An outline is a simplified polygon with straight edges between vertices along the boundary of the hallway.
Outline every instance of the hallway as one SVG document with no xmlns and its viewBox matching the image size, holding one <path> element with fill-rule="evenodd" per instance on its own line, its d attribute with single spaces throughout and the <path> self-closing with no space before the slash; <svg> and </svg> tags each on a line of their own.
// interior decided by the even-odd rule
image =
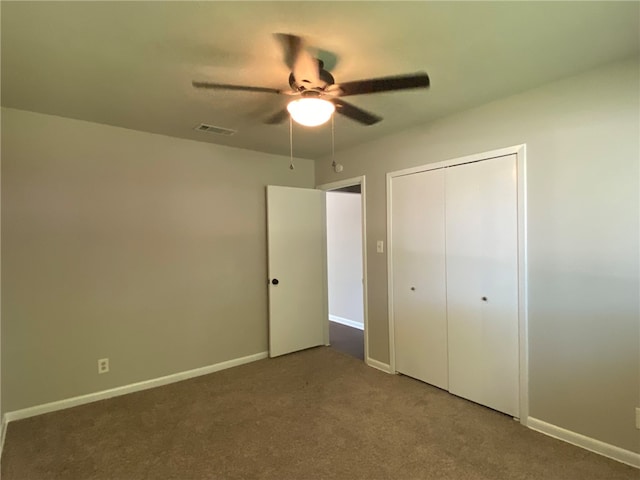
<svg viewBox="0 0 640 480">
<path fill-rule="evenodd" d="M 331 347 L 338 351 L 342 352 L 364 361 L 364 332 L 361 330 L 330 321 L 330 343 Z"/>
</svg>

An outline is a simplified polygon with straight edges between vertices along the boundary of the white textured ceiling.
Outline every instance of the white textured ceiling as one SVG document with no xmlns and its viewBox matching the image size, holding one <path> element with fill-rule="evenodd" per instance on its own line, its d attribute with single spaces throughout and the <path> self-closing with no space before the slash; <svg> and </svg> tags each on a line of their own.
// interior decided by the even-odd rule
<svg viewBox="0 0 640 480">
<path fill-rule="evenodd" d="M 194 90 L 192 80 L 286 88 L 288 73 L 275 32 L 302 35 L 328 64 L 337 82 L 425 70 L 430 74 L 431 89 L 349 97 L 348 101 L 385 118 L 380 124 L 366 127 L 338 115 L 335 122 L 337 151 L 616 60 L 640 54 L 639 35 L 640 2 L 166 2 L 1 2 L 2 105 L 138 130 L 285 155 L 289 154 L 288 123 L 276 126 L 262 124 L 264 119 L 284 106 L 288 98 L 271 94 Z M 313 129 L 294 128 L 294 156 L 318 159 L 330 153 L 330 126 Z M 238 130 L 235 136 L 223 137 L 192 130 L 201 122 Z"/>
</svg>

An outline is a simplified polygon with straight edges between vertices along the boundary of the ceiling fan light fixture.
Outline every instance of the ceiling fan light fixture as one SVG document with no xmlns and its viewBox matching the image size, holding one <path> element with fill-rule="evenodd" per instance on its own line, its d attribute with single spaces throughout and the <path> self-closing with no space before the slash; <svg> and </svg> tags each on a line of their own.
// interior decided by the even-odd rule
<svg viewBox="0 0 640 480">
<path fill-rule="evenodd" d="M 287 109 L 293 120 L 302 125 L 310 127 L 318 126 L 327 122 L 335 111 L 335 107 L 332 102 L 318 98 L 302 98 L 288 103 Z"/>
</svg>

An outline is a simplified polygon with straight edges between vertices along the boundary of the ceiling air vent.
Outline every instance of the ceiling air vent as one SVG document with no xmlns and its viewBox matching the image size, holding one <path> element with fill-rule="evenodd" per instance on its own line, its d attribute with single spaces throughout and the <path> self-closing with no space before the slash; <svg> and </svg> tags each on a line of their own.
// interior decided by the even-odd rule
<svg viewBox="0 0 640 480">
<path fill-rule="evenodd" d="M 233 135 L 238 132 L 235 130 L 225 128 L 206 124 L 202 123 L 195 128 L 195 130 L 205 132 L 212 133 L 225 136 L 229 136 Z"/>
</svg>

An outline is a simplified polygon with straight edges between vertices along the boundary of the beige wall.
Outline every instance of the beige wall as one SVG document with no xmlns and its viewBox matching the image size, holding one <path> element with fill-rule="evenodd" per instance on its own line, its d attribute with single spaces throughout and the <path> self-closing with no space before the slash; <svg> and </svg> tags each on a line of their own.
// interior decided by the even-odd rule
<svg viewBox="0 0 640 480">
<path fill-rule="evenodd" d="M 530 416 L 626 449 L 640 453 L 640 432 L 634 428 L 634 407 L 640 406 L 639 286 L 639 164 L 640 152 L 639 65 L 637 59 L 604 67 L 472 110 L 337 154 L 336 161 L 345 165 L 342 174 L 332 173 L 329 160 L 316 163 L 316 182 L 321 184 L 361 175 L 367 176 L 368 320 L 371 358 L 389 363 L 386 255 L 376 254 L 375 241 L 386 239 L 385 173 L 392 171 L 523 143 L 527 143 L 528 263 L 530 386 Z M 426 95 L 438 95 L 436 77 L 433 87 Z"/>
<path fill-rule="evenodd" d="M 2 406 L 6 412 L 221 362 L 267 350 L 267 320 L 265 190 L 267 184 L 313 187 L 313 162 L 298 159 L 295 171 L 289 171 L 287 158 L 10 109 L 2 109 Z M 110 357 L 111 373 L 97 375 L 97 358 Z"/>
</svg>

